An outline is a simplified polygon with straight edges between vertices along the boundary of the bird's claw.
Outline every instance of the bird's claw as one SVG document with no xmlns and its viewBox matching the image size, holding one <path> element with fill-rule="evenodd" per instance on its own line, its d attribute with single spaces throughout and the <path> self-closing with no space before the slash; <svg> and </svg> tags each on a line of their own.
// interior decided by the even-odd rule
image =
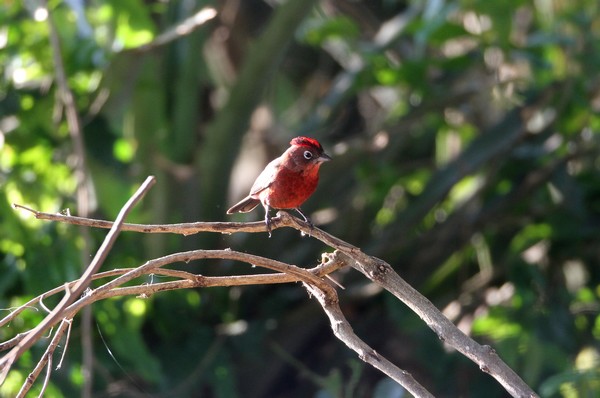
<svg viewBox="0 0 600 398">
<path fill-rule="evenodd" d="M 267 213 L 267 217 L 266 215 L 265 220 L 266 228 L 268 233 L 268 237 L 271 238 L 272 234 L 271 235 L 272 227 L 272 223 L 271 219 Z"/>
<path fill-rule="evenodd" d="M 309 227 L 309 231 L 308 236 L 311 236 L 311 234 L 314 228 L 314 225 L 310 219 L 302 212 L 300 208 L 296 208 L 295 210 L 300 214 Z M 303 231 L 302 233 L 303 237 L 305 234 Z"/>
</svg>

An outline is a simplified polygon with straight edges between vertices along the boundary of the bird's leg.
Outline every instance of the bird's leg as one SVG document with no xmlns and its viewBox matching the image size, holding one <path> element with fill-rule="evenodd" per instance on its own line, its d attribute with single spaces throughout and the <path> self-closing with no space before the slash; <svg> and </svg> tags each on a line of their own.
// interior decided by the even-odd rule
<svg viewBox="0 0 600 398">
<path fill-rule="evenodd" d="M 308 223 L 311 230 L 315 227 L 314 226 L 311 220 L 303 213 L 299 207 L 295 208 L 295 209 L 303 218 L 306 223 Z"/>
<path fill-rule="evenodd" d="M 269 238 L 271 237 L 271 223 L 270 210 L 270 206 L 264 203 L 263 202 L 263 206 L 265 210 L 265 222 Z"/>
</svg>

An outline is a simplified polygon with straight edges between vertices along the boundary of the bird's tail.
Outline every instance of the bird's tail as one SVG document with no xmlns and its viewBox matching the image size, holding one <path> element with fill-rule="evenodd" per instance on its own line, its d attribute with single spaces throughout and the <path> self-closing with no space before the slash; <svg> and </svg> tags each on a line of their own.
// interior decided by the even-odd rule
<svg viewBox="0 0 600 398">
<path fill-rule="evenodd" d="M 250 211 L 260 204 L 260 200 L 248 196 L 239 202 L 227 210 L 227 214 L 240 213 L 245 213 Z"/>
</svg>

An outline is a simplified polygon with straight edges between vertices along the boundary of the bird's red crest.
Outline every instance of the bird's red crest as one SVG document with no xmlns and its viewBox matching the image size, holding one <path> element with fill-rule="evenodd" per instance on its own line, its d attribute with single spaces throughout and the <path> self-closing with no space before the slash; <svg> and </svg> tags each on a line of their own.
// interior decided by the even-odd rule
<svg viewBox="0 0 600 398">
<path fill-rule="evenodd" d="M 290 145 L 295 146 L 305 146 L 312 147 L 316 149 L 321 152 L 323 152 L 323 149 L 320 143 L 316 140 L 312 138 L 301 136 L 297 137 L 296 137 L 290 141 Z"/>
</svg>

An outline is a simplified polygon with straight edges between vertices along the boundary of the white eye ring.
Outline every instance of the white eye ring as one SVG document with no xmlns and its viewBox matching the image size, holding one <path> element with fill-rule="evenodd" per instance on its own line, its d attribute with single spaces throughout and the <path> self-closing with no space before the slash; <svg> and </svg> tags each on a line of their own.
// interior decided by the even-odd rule
<svg viewBox="0 0 600 398">
<path fill-rule="evenodd" d="M 313 156 L 313 154 L 309 151 L 308 150 L 303 153 L 305 159 L 310 160 Z"/>
</svg>

